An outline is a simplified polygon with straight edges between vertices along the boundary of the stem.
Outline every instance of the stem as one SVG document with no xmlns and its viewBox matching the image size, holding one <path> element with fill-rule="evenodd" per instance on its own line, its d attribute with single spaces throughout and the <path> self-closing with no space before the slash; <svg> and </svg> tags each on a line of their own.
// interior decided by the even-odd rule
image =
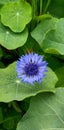
<svg viewBox="0 0 64 130">
<path fill-rule="evenodd" d="M 32 0 L 32 5 L 33 15 L 33 19 L 37 14 L 37 0 Z"/>
<path fill-rule="evenodd" d="M 32 9 L 33 13 L 32 11 L 33 15 L 32 13 L 34 19 L 35 15 L 35 0 L 32 0 Z"/>
<path fill-rule="evenodd" d="M 32 20 L 29 28 L 31 32 L 33 30 L 36 24 L 35 22 L 37 21 L 34 20 L 37 15 L 37 10 L 38 12 L 37 7 L 37 1 L 39 0 L 31 0 L 32 10 Z"/>
<path fill-rule="evenodd" d="M 44 14 L 46 12 L 51 1 L 52 0 L 48 0 L 45 8 L 43 12 Z"/>
<path fill-rule="evenodd" d="M 17 112 L 22 113 L 22 111 L 19 107 L 17 103 L 14 101 L 12 103 L 13 108 L 14 108 Z"/>
<path fill-rule="evenodd" d="M 42 8 L 43 0 L 40 0 L 40 16 L 42 13 Z"/>
</svg>

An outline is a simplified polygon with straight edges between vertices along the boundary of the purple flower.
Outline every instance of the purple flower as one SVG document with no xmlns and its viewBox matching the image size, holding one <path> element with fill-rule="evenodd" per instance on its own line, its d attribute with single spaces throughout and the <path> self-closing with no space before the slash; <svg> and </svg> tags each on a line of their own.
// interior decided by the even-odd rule
<svg viewBox="0 0 64 130">
<path fill-rule="evenodd" d="M 23 55 L 21 56 L 19 60 L 18 60 L 16 65 L 17 77 L 20 78 L 22 82 L 24 82 L 34 85 L 35 82 L 42 82 L 43 77 L 44 79 L 45 73 L 47 70 L 47 62 L 45 61 L 43 61 L 43 57 L 42 56 L 35 53 L 27 53 L 29 54 Z"/>
</svg>

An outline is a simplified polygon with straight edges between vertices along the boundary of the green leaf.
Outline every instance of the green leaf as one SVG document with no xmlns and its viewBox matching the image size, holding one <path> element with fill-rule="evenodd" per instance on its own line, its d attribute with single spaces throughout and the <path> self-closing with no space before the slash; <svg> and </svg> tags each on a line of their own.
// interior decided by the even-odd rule
<svg viewBox="0 0 64 130">
<path fill-rule="evenodd" d="M 29 109 L 27 112 L 18 124 L 17 129 L 18 130 L 64 130 L 64 88 L 58 88 L 56 93 L 54 94 L 50 93 L 46 93 L 40 94 L 32 98 L 31 101 Z"/>
<path fill-rule="evenodd" d="M 43 83 L 35 83 L 34 87 L 33 85 L 31 85 L 24 83 L 21 82 L 20 79 L 17 79 L 16 67 L 16 63 L 14 63 L 8 66 L 8 67 L 4 69 L 0 69 L 0 101 L 3 102 L 1 101 L 5 102 L 9 102 L 13 100 L 22 100 L 28 97 L 33 96 L 39 93 L 46 92 L 55 92 L 55 85 L 58 80 L 54 72 L 49 68 L 48 69 L 47 75 L 45 77 L 42 82 Z"/>
<path fill-rule="evenodd" d="M 15 128 L 18 122 L 21 118 L 21 115 L 20 115 L 16 113 L 16 115 L 6 117 L 6 118 L 3 122 L 3 128 L 7 130 L 10 130 Z"/>
<path fill-rule="evenodd" d="M 44 20 L 39 24 L 37 26 L 31 33 L 31 36 L 40 44 L 42 44 L 43 40 L 44 40 L 47 33 L 51 30 L 56 28 L 56 26 L 58 19 L 57 18 L 53 18 L 51 19 L 46 19 Z"/>
<path fill-rule="evenodd" d="M 12 106 L 10 106 L 11 102 L 9 104 L 5 104 L 4 103 L 2 104 L 2 109 L 3 109 L 3 120 L 0 123 L 1 126 L 3 126 L 3 127 L 5 130 L 15 130 L 17 124 L 20 120 L 22 116 L 21 116 L 22 114 L 19 113 L 14 110 L 14 108 Z M 8 106 L 9 105 L 9 106 Z M 5 111 L 6 110 L 6 111 Z"/>
<path fill-rule="evenodd" d="M 10 27 L 12 31 L 16 32 L 20 32 L 23 31 L 27 24 L 31 21 L 32 17 L 32 13 L 31 6 L 26 2 L 22 0 L 21 2 L 11 2 L 7 4 L 4 5 L 1 10 L 1 20 L 4 25 Z"/>
<path fill-rule="evenodd" d="M 0 60 L 0 68 L 5 68 L 5 67 L 4 63 Z"/>
<path fill-rule="evenodd" d="M 19 0 L 1 0 L 3 1 L 0 0 L 0 4 L 6 4 L 10 2 L 17 2 Z"/>
<path fill-rule="evenodd" d="M 62 67 L 61 67 L 57 69 L 55 70 L 57 71 L 55 71 L 58 77 L 58 81 L 56 85 L 58 87 L 64 87 L 64 66 Z"/>
<path fill-rule="evenodd" d="M 47 53 L 58 54 L 64 55 L 64 18 L 63 18 L 61 19 L 57 22 L 57 24 L 56 29 L 52 31 L 51 31 L 46 35 L 45 39 L 42 44 L 40 44 L 41 47 L 44 51 L 45 52 Z"/>
<path fill-rule="evenodd" d="M 38 53 L 39 54 L 43 54 L 43 52 L 41 48 L 37 42 L 29 35 L 27 41 L 24 45 L 23 47 L 22 45 L 22 49 L 26 52 L 29 51 Z M 23 51 L 21 49 L 20 47 L 20 51 Z"/>
<path fill-rule="evenodd" d="M 27 27 L 23 32 L 19 33 L 15 33 L 13 32 L 8 28 L 4 26 L 0 23 L 0 44 L 6 48 L 9 49 L 14 49 L 23 45 L 24 45 L 24 44 L 26 41 L 28 36 L 28 32 Z"/>
<path fill-rule="evenodd" d="M 47 59 L 46 57 L 46 59 L 49 65 L 49 68 L 50 66 L 53 71 L 54 71 L 58 69 L 60 67 L 64 65 L 64 62 L 63 64 L 62 59 L 60 62 L 59 58 L 58 58 L 54 55 L 46 54 Z"/>
</svg>

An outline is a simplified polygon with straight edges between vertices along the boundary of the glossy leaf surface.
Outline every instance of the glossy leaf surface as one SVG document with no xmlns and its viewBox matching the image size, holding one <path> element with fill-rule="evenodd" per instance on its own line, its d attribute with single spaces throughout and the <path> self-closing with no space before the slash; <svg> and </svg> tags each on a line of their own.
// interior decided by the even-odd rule
<svg viewBox="0 0 64 130">
<path fill-rule="evenodd" d="M 22 119 L 19 123 L 17 129 L 18 130 L 22 129 L 23 130 L 64 130 L 64 88 L 58 88 L 55 94 L 49 93 L 43 93 L 36 96 L 32 98 L 31 103 L 29 109 Z"/>
<path fill-rule="evenodd" d="M 6 68 L 4 69 L 0 69 L 0 101 L 7 102 L 9 102 L 13 100 L 22 100 L 28 97 L 33 96 L 34 96 L 39 93 L 46 92 L 55 92 L 55 85 L 58 80 L 54 72 L 49 68 L 48 69 L 47 76 L 43 79 L 42 83 L 35 83 L 35 85 L 31 85 L 24 83 L 23 83 L 18 79 L 17 78 L 16 67 L 16 63 L 14 63 L 12 64 Z"/>
</svg>

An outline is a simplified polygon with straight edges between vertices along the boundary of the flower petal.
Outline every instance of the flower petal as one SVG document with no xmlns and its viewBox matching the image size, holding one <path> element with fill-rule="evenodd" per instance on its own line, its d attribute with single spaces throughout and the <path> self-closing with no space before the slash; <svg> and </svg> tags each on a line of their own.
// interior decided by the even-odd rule
<svg viewBox="0 0 64 130">
<path fill-rule="evenodd" d="M 19 60 L 18 60 L 16 65 L 17 77 L 22 79 L 20 80 L 23 82 L 24 82 L 34 85 L 35 82 L 37 82 L 41 83 L 43 78 L 44 78 L 46 74 L 44 73 L 47 72 L 47 62 L 45 61 L 43 61 L 43 57 L 42 56 L 37 54 L 38 53 L 28 53 L 30 54 L 23 55 L 21 56 Z"/>
</svg>

